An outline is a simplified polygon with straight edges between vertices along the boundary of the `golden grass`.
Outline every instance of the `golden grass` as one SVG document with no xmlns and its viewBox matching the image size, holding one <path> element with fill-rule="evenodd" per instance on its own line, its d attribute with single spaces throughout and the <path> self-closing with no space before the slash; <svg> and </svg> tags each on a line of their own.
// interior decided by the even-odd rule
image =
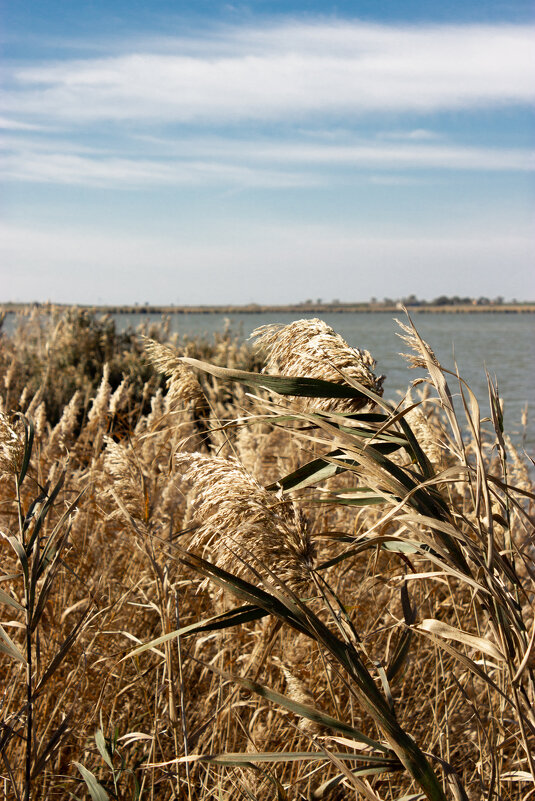
<svg viewBox="0 0 535 801">
<path fill-rule="evenodd" d="M 14 337 L 1 339 L 0 494 L 0 624 L 0 785 L 7 799 L 117 798 L 122 799 L 398 799 L 402 797 L 528 799 L 533 788 L 534 571 L 533 486 L 525 460 L 501 429 L 501 409 L 495 388 L 489 386 L 495 426 L 480 422 L 477 404 L 464 384 L 454 410 L 442 367 L 413 330 L 405 331 L 430 373 L 425 392 L 414 388 L 397 410 L 383 402 L 369 353 L 353 373 L 349 362 L 337 363 L 325 337 L 312 374 L 303 360 L 301 374 L 351 387 L 356 405 L 343 407 L 323 396 L 320 406 L 295 406 L 291 384 L 279 385 L 287 397 L 257 388 L 252 396 L 244 385 L 198 369 L 193 374 L 180 355 L 230 368 L 240 381 L 264 365 L 226 332 L 211 343 L 170 339 L 164 327 L 118 336 L 112 323 L 73 309 L 65 316 L 24 319 Z M 298 377 L 281 355 L 268 371 Z M 139 332 L 154 340 L 145 352 Z M 151 368 L 147 352 L 168 383 Z M 368 390 L 379 405 L 366 404 Z"/>
</svg>

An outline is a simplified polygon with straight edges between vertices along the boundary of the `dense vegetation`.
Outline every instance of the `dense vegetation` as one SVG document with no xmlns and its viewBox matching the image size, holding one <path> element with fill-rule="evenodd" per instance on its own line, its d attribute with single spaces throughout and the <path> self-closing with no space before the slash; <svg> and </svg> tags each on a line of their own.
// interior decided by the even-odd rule
<svg viewBox="0 0 535 801">
<path fill-rule="evenodd" d="M 165 324 L 118 335 L 112 320 L 74 309 L 65 314 L 22 317 L 13 336 L 1 338 L 0 481 L 0 570 L 1 779 L 7 799 L 231 799 L 528 799 L 535 781 L 534 656 L 534 493 L 526 461 L 505 434 L 498 390 L 489 381 L 492 421 L 482 421 L 470 388 L 446 371 L 409 322 L 402 330 L 413 363 L 426 367 L 429 377 L 394 405 L 369 353 L 352 349 L 317 319 L 259 330 L 255 351 L 224 331 L 213 341 L 170 338 Z"/>
</svg>

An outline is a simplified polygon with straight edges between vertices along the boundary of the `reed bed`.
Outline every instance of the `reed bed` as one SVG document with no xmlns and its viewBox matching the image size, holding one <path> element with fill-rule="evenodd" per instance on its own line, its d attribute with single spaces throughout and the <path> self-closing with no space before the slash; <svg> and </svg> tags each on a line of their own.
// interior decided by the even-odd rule
<svg viewBox="0 0 535 801">
<path fill-rule="evenodd" d="M 210 341 L 170 337 L 166 323 L 119 335 L 111 319 L 74 309 L 22 317 L 12 337 L 0 337 L 0 766 L 0 787 L 6 799 L 297 799 L 495 799 L 526 801 L 535 794 L 534 489 L 528 461 L 507 436 L 498 388 L 488 379 L 491 419 L 481 420 L 478 401 L 454 368 L 447 370 L 407 317 L 399 328 L 412 363 L 426 368 L 427 378 L 409 386 L 404 398 L 388 399 L 388 377 L 378 376 L 372 354 L 351 348 L 320 319 L 258 329 L 254 348 L 240 344 L 228 329 Z"/>
</svg>

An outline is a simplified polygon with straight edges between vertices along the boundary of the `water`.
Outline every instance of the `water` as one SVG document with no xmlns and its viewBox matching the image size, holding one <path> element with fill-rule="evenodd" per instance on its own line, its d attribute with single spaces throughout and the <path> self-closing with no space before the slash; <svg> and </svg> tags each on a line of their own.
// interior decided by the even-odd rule
<svg viewBox="0 0 535 801">
<path fill-rule="evenodd" d="M 532 410 L 535 399 L 535 314 L 475 313 L 460 314 L 415 312 L 412 317 L 422 337 L 430 344 L 444 367 L 455 370 L 455 363 L 479 400 L 483 416 L 488 413 L 486 367 L 492 378 L 497 377 L 500 393 L 505 405 L 505 427 L 518 444 L 522 441 L 521 414 L 527 403 Z M 411 380 L 424 373 L 409 368 L 398 352 L 408 350 L 396 334 L 399 329 L 392 314 L 384 313 L 328 313 L 321 316 L 351 345 L 369 350 L 377 362 L 377 372 L 386 374 L 385 397 L 397 401 Z M 223 331 L 225 321 L 230 320 L 231 329 L 245 340 L 256 326 L 272 323 L 287 323 L 298 318 L 298 314 L 201 314 L 190 313 L 170 315 L 170 330 L 181 335 L 212 337 L 214 333 Z M 150 314 L 118 314 L 114 316 L 118 329 L 135 328 L 141 323 L 161 322 L 161 316 Z M 525 440 L 526 450 L 533 455 L 535 448 L 535 420 L 528 415 L 528 427 Z M 449 382 L 453 393 L 458 388 L 453 376 Z M 6 320 L 6 333 L 10 328 L 10 321 Z M 401 310 L 397 316 L 404 320 Z"/>
</svg>

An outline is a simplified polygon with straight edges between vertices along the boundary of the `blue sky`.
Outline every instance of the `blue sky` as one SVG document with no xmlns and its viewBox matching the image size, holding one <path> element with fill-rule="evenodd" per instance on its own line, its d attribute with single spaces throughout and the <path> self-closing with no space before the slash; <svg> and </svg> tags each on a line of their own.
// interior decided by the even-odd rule
<svg viewBox="0 0 535 801">
<path fill-rule="evenodd" d="M 532 2 L 278 2 L 66 2 L 16 0 L 2 5 L 0 33 L 4 65 L 0 120 L 3 191 L 0 225 L 0 300 L 95 303 L 283 303 L 315 298 L 355 301 L 414 294 L 430 299 L 441 294 L 535 299 L 534 172 L 535 30 Z"/>
</svg>

